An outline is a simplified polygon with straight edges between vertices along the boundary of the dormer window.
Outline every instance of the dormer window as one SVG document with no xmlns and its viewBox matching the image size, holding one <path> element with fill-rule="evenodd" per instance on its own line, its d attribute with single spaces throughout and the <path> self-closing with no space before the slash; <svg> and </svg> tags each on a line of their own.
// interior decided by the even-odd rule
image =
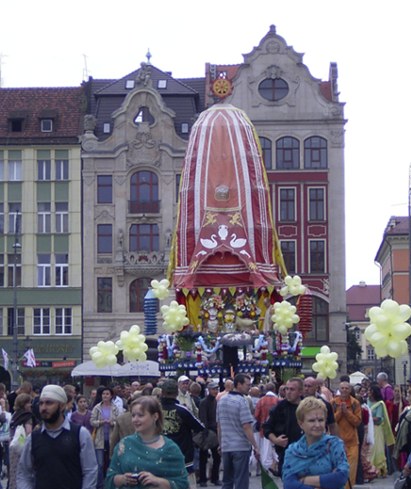
<svg viewBox="0 0 411 489">
<path fill-rule="evenodd" d="M 27 118 L 28 114 L 27 111 L 22 110 L 18 110 L 12 112 L 8 114 L 8 127 L 9 131 L 15 133 L 22 132 L 25 128 L 25 122 Z"/>
<path fill-rule="evenodd" d="M 40 122 L 41 132 L 52 132 L 53 130 L 53 120 L 48 118 L 46 119 L 41 119 Z"/>
<path fill-rule="evenodd" d="M 126 80 L 125 87 L 127 89 L 133 89 L 135 86 L 135 81 L 130 79 L 128 80 Z"/>
<path fill-rule="evenodd" d="M 10 122 L 10 128 L 11 132 L 22 132 L 24 119 L 11 119 Z"/>
<path fill-rule="evenodd" d="M 159 89 L 163 89 L 167 88 L 167 80 L 165 79 L 162 79 L 158 80 L 158 87 Z"/>
</svg>

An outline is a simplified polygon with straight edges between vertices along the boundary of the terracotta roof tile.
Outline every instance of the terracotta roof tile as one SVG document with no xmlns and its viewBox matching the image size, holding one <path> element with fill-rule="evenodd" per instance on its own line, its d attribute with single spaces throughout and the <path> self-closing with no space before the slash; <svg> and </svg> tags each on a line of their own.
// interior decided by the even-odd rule
<svg viewBox="0 0 411 489">
<path fill-rule="evenodd" d="M 83 116 L 85 112 L 85 96 L 83 87 L 62 87 L 60 88 L 0 88 L 0 141 L 10 144 L 18 144 L 36 141 L 45 144 L 67 140 L 77 141 L 82 132 L 83 122 Z M 46 118 L 53 118 L 53 132 L 42 132 L 40 126 L 40 120 Z M 24 118 L 22 130 L 18 132 L 11 130 L 10 119 Z"/>
</svg>

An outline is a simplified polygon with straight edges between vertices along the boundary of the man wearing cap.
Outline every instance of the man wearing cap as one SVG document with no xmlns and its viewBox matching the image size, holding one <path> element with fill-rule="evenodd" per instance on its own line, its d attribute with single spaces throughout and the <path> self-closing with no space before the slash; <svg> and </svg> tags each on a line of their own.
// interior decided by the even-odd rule
<svg viewBox="0 0 411 489">
<path fill-rule="evenodd" d="M 196 404 L 189 391 L 190 381 L 189 377 L 183 375 L 178 378 L 178 388 L 179 390 L 177 398 L 180 404 L 185 406 L 196 418 L 199 414 Z"/>
<path fill-rule="evenodd" d="M 44 387 L 40 396 L 39 411 L 42 422 L 41 427 L 33 431 L 25 442 L 17 471 L 17 488 L 22 489 L 49 489 L 53 488 L 66 489 L 95 489 L 97 480 L 97 463 L 93 444 L 90 433 L 86 428 L 69 422 L 64 416 L 67 399 L 64 389 L 57 385 L 50 384 Z"/>
<path fill-rule="evenodd" d="M 196 479 L 194 469 L 194 446 L 192 438 L 192 432 L 198 433 L 204 429 L 204 425 L 184 406 L 179 403 L 177 399 L 178 393 L 178 383 L 173 379 L 167 379 L 161 385 L 161 402 L 164 420 L 163 433 L 178 445 L 185 458 L 185 464 L 189 477 L 190 489 L 196 488 Z"/>
<path fill-rule="evenodd" d="M 208 384 L 208 395 L 200 401 L 199 412 L 200 419 L 207 429 L 217 433 L 217 425 L 216 414 L 217 404 L 216 397 L 219 391 L 219 384 L 213 381 Z M 211 471 L 211 481 L 215 486 L 220 486 L 221 482 L 219 480 L 219 471 L 221 459 L 218 446 L 217 447 L 210 449 L 213 461 Z M 208 450 L 200 450 L 199 461 L 199 482 L 201 487 L 207 487 L 207 472 Z"/>
</svg>

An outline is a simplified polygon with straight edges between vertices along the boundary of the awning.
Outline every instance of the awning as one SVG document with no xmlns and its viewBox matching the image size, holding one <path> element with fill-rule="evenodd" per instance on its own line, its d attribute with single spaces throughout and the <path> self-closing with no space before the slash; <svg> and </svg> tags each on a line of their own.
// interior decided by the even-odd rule
<svg viewBox="0 0 411 489">
<path fill-rule="evenodd" d="M 112 377 L 141 376 L 159 377 L 160 375 L 158 363 L 154 361 L 146 360 L 148 361 L 134 362 L 128 362 L 123 365 L 117 364 L 100 368 L 96 366 L 93 361 L 89 361 L 79 364 L 72 370 L 71 375 L 72 377 L 83 376 L 108 376 Z"/>
</svg>

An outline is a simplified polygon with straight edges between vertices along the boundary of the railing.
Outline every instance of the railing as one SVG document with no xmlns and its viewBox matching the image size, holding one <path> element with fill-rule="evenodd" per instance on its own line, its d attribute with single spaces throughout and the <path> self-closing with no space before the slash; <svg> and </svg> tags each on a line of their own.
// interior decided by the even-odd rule
<svg viewBox="0 0 411 489">
<path fill-rule="evenodd" d="M 147 202 L 143 202 L 131 201 L 130 199 L 129 204 L 129 213 L 134 214 L 156 214 L 160 213 L 160 200 L 156 201 Z"/>
</svg>

